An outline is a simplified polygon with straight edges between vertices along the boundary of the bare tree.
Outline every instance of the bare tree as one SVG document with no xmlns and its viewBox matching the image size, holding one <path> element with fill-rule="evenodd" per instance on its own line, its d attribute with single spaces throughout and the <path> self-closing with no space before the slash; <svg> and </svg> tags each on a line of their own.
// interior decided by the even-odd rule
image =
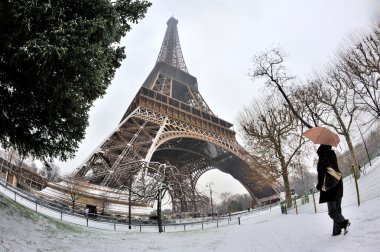
<svg viewBox="0 0 380 252">
<path fill-rule="evenodd" d="M 19 151 L 18 153 L 17 149 L 11 147 L 5 150 L 5 159 L 11 163 L 12 163 L 20 167 L 24 166 L 23 165 L 23 162 L 25 158 L 25 157 L 20 156 Z"/>
<path fill-rule="evenodd" d="M 323 108 L 323 113 L 317 117 L 321 123 L 335 129 L 336 132 L 344 137 L 348 146 L 353 162 L 353 171 L 355 179 L 358 206 L 360 206 L 360 200 L 359 189 L 357 180 L 360 176 L 359 167 L 351 137 L 353 129 L 352 128 L 356 116 L 359 111 L 355 101 L 353 92 L 350 88 L 351 79 L 349 75 L 342 71 L 335 65 L 334 65 L 325 72 L 323 76 L 318 76 L 313 80 L 309 81 L 310 90 L 313 90 L 308 95 L 313 95 L 315 100 L 319 101 Z"/>
<path fill-rule="evenodd" d="M 284 63 L 284 60 L 286 57 L 285 53 L 278 48 L 274 48 L 266 52 L 256 55 L 253 59 L 254 67 L 250 74 L 252 79 L 262 78 L 266 78 L 266 85 L 279 91 L 281 95 L 282 95 L 293 114 L 300 120 L 302 124 L 308 128 L 312 128 L 314 126 L 306 121 L 299 112 L 291 100 L 290 95 L 285 91 L 294 81 L 295 77 L 287 73 Z M 310 115 L 313 116 L 313 114 Z"/>
<path fill-rule="evenodd" d="M 223 192 L 221 193 L 220 194 L 220 199 L 223 201 L 218 205 L 216 207 L 219 212 L 225 212 L 223 213 L 230 212 L 229 204 L 228 203 L 231 197 L 232 197 L 232 193 L 230 192 Z"/>
<path fill-rule="evenodd" d="M 109 204 L 109 192 L 107 191 L 102 191 L 104 192 L 100 193 L 101 204 L 102 210 L 101 214 L 104 215 Z"/>
<path fill-rule="evenodd" d="M 372 159 L 380 154 L 380 132 L 378 127 L 377 127 L 373 129 L 372 130 L 364 140 L 366 143 L 368 149 L 368 153 L 371 159 Z M 339 165 L 342 169 L 340 168 L 342 172 L 344 175 L 348 175 L 352 173 L 351 164 L 352 164 L 352 160 L 350 152 L 349 151 L 344 151 L 344 152 L 337 156 Z M 358 144 L 354 146 L 356 155 L 358 160 L 358 162 L 361 166 L 365 165 L 368 161 L 368 157 L 363 144 L 361 143 Z"/>
<path fill-rule="evenodd" d="M 222 192 L 221 194 L 220 192 L 220 197 L 222 201 L 222 203 L 224 202 L 228 202 L 229 198 L 233 195 L 232 194 L 231 192 Z"/>
<path fill-rule="evenodd" d="M 288 205 L 291 206 L 291 201 L 289 179 L 289 169 L 296 154 L 299 153 L 301 146 L 305 143 L 305 139 L 301 136 L 302 128 L 298 127 L 297 120 L 289 107 L 281 103 L 274 96 L 272 98 L 253 103 L 251 107 L 245 109 L 240 116 L 239 123 L 248 142 L 249 148 L 253 153 L 266 163 L 271 163 L 270 167 L 266 167 L 266 174 L 276 179 L 281 178 L 284 184 Z"/>
<path fill-rule="evenodd" d="M 65 181 L 66 185 L 66 190 L 65 197 L 71 202 L 71 206 L 73 211 L 75 210 L 77 200 L 80 198 L 81 180 L 77 179 L 79 178 L 66 177 L 64 181 Z"/>
<path fill-rule="evenodd" d="M 46 178 L 51 181 L 57 181 L 59 180 L 60 170 L 59 166 L 53 163 L 47 162 L 45 162 L 43 167 L 42 168 L 38 173 L 42 176 Z"/>
<path fill-rule="evenodd" d="M 374 157 L 379 155 L 380 153 L 380 128 L 378 127 L 377 127 L 371 131 L 369 135 L 365 140 L 368 146 L 371 157 Z"/>
<path fill-rule="evenodd" d="M 352 41 L 353 43 L 339 53 L 341 64 L 341 71 L 346 71 L 352 78 L 351 88 L 355 91 L 355 96 L 358 106 L 365 111 L 369 111 L 376 120 L 380 119 L 380 95 L 379 91 L 380 71 L 380 23 L 376 24 L 369 34 L 361 36 L 360 40 L 356 42 Z"/>
<path fill-rule="evenodd" d="M 190 175 L 182 174 L 176 167 L 169 164 L 164 164 L 154 162 L 144 163 L 133 172 L 137 174 L 133 183 L 129 184 L 126 184 L 121 188 L 128 189 L 133 196 L 137 199 L 142 200 L 145 202 L 156 202 L 157 206 L 157 214 L 159 233 L 163 232 L 162 213 L 162 203 L 165 198 L 170 200 L 170 195 L 175 195 L 176 197 L 191 198 L 191 193 L 194 188 L 191 187 L 191 182 Z"/>
<path fill-rule="evenodd" d="M 356 177 L 359 177 L 358 163 L 357 160 L 351 137 L 353 129 L 353 124 L 356 116 L 359 111 L 354 98 L 353 97 L 353 91 L 349 88 L 351 81 L 350 77 L 336 67 L 334 66 L 327 70 L 324 76 L 315 79 L 309 82 L 309 84 L 313 89 L 315 98 L 323 105 L 324 113 L 318 117 L 321 123 L 335 129 L 337 133 L 343 136 L 347 143 L 355 168 L 354 172 Z"/>
<path fill-rule="evenodd" d="M 21 168 L 26 169 L 33 172 L 38 172 L 38 169 L 36 164 L 32 158 L 25 156 L 21 156 L 18 151 L 14 148 L 11 147 L 3 151 L 3 155 L 5 159 L 17 166 Z"/>
<path fill-rule="evenodd" d="M 229 213 L 241 211 L 249 209 L 251 205 L 252 198 L 247 194 L 237 194 L 233 195 L 230 193 L 221 193 L 225 195 L 223 195 L 223 199 L 221 203 L 217 205 L 216 206 L 216 210 L 217 208 L 218 212 L 225 213 Z"/>
<path fill-rule="evenodd" d="M 300 114 L 309 121 L 313 121 L 313 125 L 317 126 L 321 124 L 320 120 L 319 118 L 323 117 L 326 113 L 324 106 L 320 102 L 315 95 L 316 90 L 315 89 L 316 87 L 311 85 L 307 82 L 305 83 L 299 82 L 291 88 L 290 97 L 291 100 Z"/>
<path fill-rule="evenodd" d="M 308 122 L 312 122 L 315 127 L 321 124 L 327 125 L 335 129 L 338 133 L 345 137 L 351 153 L 356 168 L 357 163 L 350 135 L 350 131 L 355 114 L 358 110 L 353 94 L 350 88 L 353 82 L 352 77 L 344 71 L 336 64 L 327 71 L 313 80 L 308 81 L 306 85 L 291 89 L 287 95 L 286 89 L 294 78 L 287 73 L 284 64 L 284 53 L 279 49 L 273 49 L 269 51 L 261 54 L 254 57 L 254 69 L 251 74 L 252 78 L 262 77 L 267 78 L 266 84 L 270 87 L 275 87 L 282 95 L 293 113 L 306 127 L 310 128 L 313 126 Z M 359 176 L 357 167 L 354 175 Z"/>
<path fill-rule="evenodd" d="M 196 195 L 195 198 L 196 208 L 199 214 L 206 215 L 209 210 L 210 203 L 211 201 L 208 195 L 205 194 L 198 191 L 196 192 L 199 192 L 194 195 Z"/>
<path fill-rule="evenodd" d="M 315 173 L 310 172 L 306 169 L 305 168 L 302 172 L 302 176 L 301 177 L 299 173 L 294 174 L 294 176 L 291 176 L 290 180 L 293 188 L 298 195 L 301 195 L 306 192 L 310 189 L 314 189 L 314 184 L 317 179 L 317 174 Z"/>
<path fill-rule="evenodd" d="M 33 160 L 29 166 L 29 169 L 34 172 L 37 173 L 38 173 L 38 169 L 37 165 Z"/>
<path fill-rule="evenodd" d="M 307 166 L 305 160 L 306 160 L 305 153 L 309 152 L 308 148 L 309 146 L 302 148 L 302 152 L 297 153 L 294 162 L 292 162 L 291 167 L 293 172 L 290 180 L 293 188 L 300 195 L 314 188 L 315 178 L 316 178 L 316 174 L 314 172 L 314 177 L 307 168 Z"/>
</svg>

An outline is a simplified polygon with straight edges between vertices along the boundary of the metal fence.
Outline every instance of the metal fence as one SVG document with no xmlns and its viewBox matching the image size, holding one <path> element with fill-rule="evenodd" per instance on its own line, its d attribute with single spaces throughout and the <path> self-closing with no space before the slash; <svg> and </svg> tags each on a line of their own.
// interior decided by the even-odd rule
<svg viewBox="0 0 380 252">
<path fill-rule="evenodd" d="M 368 164 L 362 167 L 361 177 L 358 181 L 360 197 L 360 202 L 364 202 L 371 199 L 380 197 L 380 172 L 375 171 L 380 165 L 378 162 L 380 162 L 380 158 L 376 158 L 371 166 Z M 286 210 L 287 214 L 312 214 L 324 212 L 327 212 L 327 204 L 319 204 L 319 192 L 315 192 L 314 194 L 310 194 L 297 199 L 293 201 L 292 208 Z M 354 179 L 352 175 L 350 175 L 343 178 L 344 194 L 342 201 L 342 208 L 353 205 L 357 205 L 357 198 Z"/>
<path fill-rule="evenodd" d="M 36 212 L 58 220 L 62 221 L 87 227 L 108 230 L 128 232 L 158 232 L 158 228 L 157 224 L 133 224 L 129 227 L 128 223 L 123 219 L 105 216 L 100 216 L 87 217 L 82 214 L 70 211 L 66 209 L 54 207 L 50 202 L 41 199 L 33 195 L 10 186 L 4 181 L 0 181 L 0 192 L 7 197 L 28 208 Z M 226 216 L 199 218 L 192 219 L 183 223 L 183 219 L 177 223 L 167 223 L 163 225 L 164 232 L 174 232 L 198 230 L 213 228 L 217 228 L 230 225 L 240 225 L 245 217 L 252 217 L 256 215 L 261 215 L 273 211 L 278 211 L 279 207 L 275 205 L 270 205 L 256 209 L 237 213 Z"/>
</svg>

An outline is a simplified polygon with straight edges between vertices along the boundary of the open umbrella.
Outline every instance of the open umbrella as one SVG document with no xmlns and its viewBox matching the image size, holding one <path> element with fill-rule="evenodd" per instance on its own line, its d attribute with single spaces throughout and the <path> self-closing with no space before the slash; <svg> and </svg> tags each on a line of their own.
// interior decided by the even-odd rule
<svg viewBox="0 0 380 252">
<path fill-rule="evenodd" d="M 330 145 L 331 146 L 337 147 L 340 141 L 338 134 L 337 134 L 333 132 L 327 128 L 323 127 L 314 127 L 304 132 L 303 135 L 304 136 L 312 141 L 313 143 L 318 144 Z"/>
</svg>

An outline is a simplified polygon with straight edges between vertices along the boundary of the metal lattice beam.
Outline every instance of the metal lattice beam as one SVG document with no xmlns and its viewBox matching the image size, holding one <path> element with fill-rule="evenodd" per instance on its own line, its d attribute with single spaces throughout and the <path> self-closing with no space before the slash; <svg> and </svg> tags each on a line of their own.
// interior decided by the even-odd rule
<svg viewBox="0 0 380 252">
<path fill-rule="evenodd" d="M 172 17 L 168 20 L 167 24 L 168 26 L 165 35 L 157 61 L 158 62 L 164 62 L 187 73 L 188 71 L 185 63 L 180 45 L 177 26 L 178 20 Z"/>
</svg>

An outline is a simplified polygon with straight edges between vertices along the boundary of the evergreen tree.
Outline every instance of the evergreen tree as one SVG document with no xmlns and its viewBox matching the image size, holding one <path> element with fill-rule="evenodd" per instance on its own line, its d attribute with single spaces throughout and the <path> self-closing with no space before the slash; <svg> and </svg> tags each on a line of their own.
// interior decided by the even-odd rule
<svg viewBox="0 0 380 252">
<path fill-rule="evenodd" d="M 151 4 L 144 0 L 22 0 L 16 1 L 0 0 L 0 143 L 5 147 L 15 147 L 21 155 L 29 155 L 43 159 L 57 157 L 64 161 L 73 155 L 79 143 L 84 137 L 85 129 L 88 124 L 88 112 L 94 101 L 104 94 L 121 62 L 125 57 L 124 48 L 118 45 L 121 39 L 131 29 L 131 25 L 143 17 Z"/>
</svg>

